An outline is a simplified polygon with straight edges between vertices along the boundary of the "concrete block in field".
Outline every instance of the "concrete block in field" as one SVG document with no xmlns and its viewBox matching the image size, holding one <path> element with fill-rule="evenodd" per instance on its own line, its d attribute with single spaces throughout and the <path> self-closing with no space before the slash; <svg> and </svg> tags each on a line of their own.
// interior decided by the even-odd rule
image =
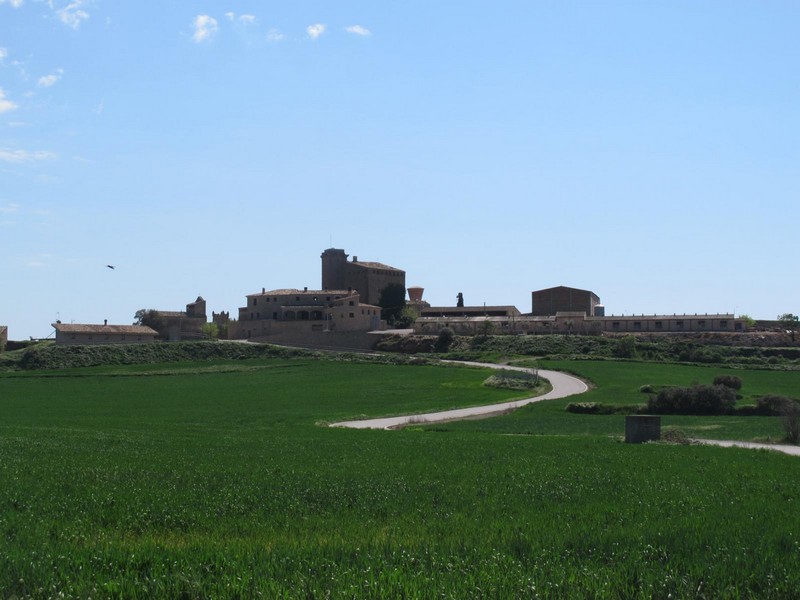
<svg viewBox="0 0 800 600">
<path fill-rule="evenodd" d="M 660 416 L 640 415 L 628 415 L 626 418 L 626 426 L 625 443 L 642 443 L 648 441 L 660 440 L 661 424 Z"/>
</svg>

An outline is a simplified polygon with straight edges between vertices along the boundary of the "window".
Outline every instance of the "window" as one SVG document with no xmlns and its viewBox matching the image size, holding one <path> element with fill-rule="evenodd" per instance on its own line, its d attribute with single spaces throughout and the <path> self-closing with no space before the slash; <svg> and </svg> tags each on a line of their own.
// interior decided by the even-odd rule
<svg viewBox="0 0 800 600">
<path fill-rule="evenodd" d="M 354 306 L 354 301 L 349 301 L 349 306 Z"/>
<path fill-rule="evenodd" d="M 326 301 L 327 301 L 329 302 L 331 298 L 329 297 L 331 296 L 326 296 Z"/>
<path fill-rule="evenodd" d="M 349 313 L 349 318 L 353 318 L 355 317 L 354 313 Z"/>
<path fill-rule="evenodd" d="M 719 326 L 720 324 L 720 328 L 725 329 L 728 327 L 728 321 L 726 320 L 721 320 Z"/>
<path fill-rule="evenodd" d="M 278 314 L 277 312 L 273 312 L 273 320 L 278 320 Z"/>
<path fill-rule="evenodd" d="M 705 320 L 702 320 L 698 321 L 698 327 L 703 328 L 705 328 Z"/>
<path fill-rule="evenodd" d="M 618 330 L 620 327 L 620 322 L 616 321 L 618 322 L 612 322 L 612 329 Z"/>
<path fill-rule="evenodd" d="M 634 330 L 641 330 L 641 322 L 634 322 L 633 324 Z"/>
<path fill-rule="evenodd" d="M 658 330 L 662 330 L 663 328 L 663 322 L 661 321 L 656 321 L 655 324 L 655 329 Z"/>
<path fill-rule="evenodd" d="M 296 296 L 295 298 L 296 299 L 294 300 L 299 302 L 300 301 L 300 297 L 298 296 Z"/>
<path fill-rule="evenodd" d="M 678 321 L 677 320 L 675 324 L 676 328 L 683 328 L 684 324 L 685 323 L 681 320 Z"/>
<path fill-rule="evenodd" d="M 253 298 L 253 304 L 254 306 L 257 305 L 257 298 Z"/>
<path fill-rule="evenodd" d="M 256 314 L 256 318 L 259 319 L 260 319 L 260 312 L 257 312 Z"/>
</svg>

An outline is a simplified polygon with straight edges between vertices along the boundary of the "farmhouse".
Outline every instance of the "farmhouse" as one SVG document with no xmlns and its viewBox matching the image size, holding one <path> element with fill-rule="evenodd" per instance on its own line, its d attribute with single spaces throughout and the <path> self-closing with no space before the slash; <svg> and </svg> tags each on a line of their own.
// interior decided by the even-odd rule
<svg viewBox="0 0 800 600">
<path fill-rule="evenodd" d="M 56 344 L 62 345 L 86 345 L 119 344 L 152 343 L 159 333 L 150 327 L 133 325 L 108 325 L 107 321 L 102 324 L 64 324 L 59 322 L 53 323 L 56 333 Z"/>
<path fill-rule="evenodd" d="M 359 261 L 356 255 L 348 262 L 348 256 L 343 249 L 328 248 L 321 254 L 322 266 L 322 290 L 353 290 L 358 292 L 362 301 L 366 304 L 376 304 L 380 302 L 382 292 L 389 286 L 396 285 L 405 294 L 405 271 L 377 262 Z"/>
<path fill-rule="evenodd" d="M 361 303 L 359 292 L 341 289 L 315 290 L 282 289 L 268 290 L 262 288 L 262 292 L 248 295 L 246 306 L 239 308 L 239 319 L 230 323 L 229 339 L 282 338 L 286 340 L 295 340 L 299 343 L 314 339 L 314 334 L 349 332 L 365 332 L 382 329 L 379 306 Z"/>
<path fill-rule="evenodd" d="M 735 318 L 733 314 L 643 315 L 606 316 L 604 307 L 595 292 L 563 286 L 559 286 L 532 292 L 532 312 L 523 316 L 513 307 L 443 307 L 430 307 L 422 310 L 414 325 L 414 332 L 420 334 L 436 334 L 446 326 L 459 335 L 493 334 L 546 334 L 657 333 L 718 332 L 742 332 L 747 328 L 744 320 Z"/>
</svg>

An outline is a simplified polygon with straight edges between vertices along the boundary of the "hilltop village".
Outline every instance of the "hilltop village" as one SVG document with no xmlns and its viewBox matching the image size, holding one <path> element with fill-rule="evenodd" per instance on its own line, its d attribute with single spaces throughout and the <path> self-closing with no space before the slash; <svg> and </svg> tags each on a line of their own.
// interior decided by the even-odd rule
<svg viewBox="0 0 800 600">
<path fill-rule="evenodd" d="M 458 335 L 607 334 L 723 332 L 740 333 L 747 329 L 747 321 L 729 314 L 653 315 L 607 315 L 598 295 L 592 291 L 563 286 L 532 291 L 530 310 L 524 313 L 515 306 L 466 306 L 459 292 L 457 306 L 432 306 L 423 299 L 423 287 L 407 287 L 405 270 L 378 262 L 361 260 L 356 256 L 350 257 L 343 249 L 329 248 L 321 253 L 321 284 L 319 289 L 265 289 L 247 294 L 234 319 L 226 310 L 208 317 L 205 298 L 200 297 L 187 304 L 184 311 L 140 310 L 135 325 L 53 323 L 56 344 L 151 343 L 157 341 L 198 340 L 212 338 L 327 348 L 371 349 L 385 335 L 405 334 L 436 335 L 446 327 Z M 8 328 L 0 325 L 0 352 L 8 342 Z"/>
</svg>

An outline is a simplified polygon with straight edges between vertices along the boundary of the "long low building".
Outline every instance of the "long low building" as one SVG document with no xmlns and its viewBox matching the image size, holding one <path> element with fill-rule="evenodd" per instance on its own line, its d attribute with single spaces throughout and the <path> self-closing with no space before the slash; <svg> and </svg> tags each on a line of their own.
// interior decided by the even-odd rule
<svg viewBox="0 0 800 600">
<path fill-rule="evenodd" d="M 556 334 L 645 333 L 729 332 L 743 332 L 746 328 L 746 321 L 735 318 L 733 314 L 653 315 L 597 316 L 587 316 L 585 312 L 560 312 L 553 316 L 493 316 L 475 317 L 453 316 L 419 317 L 414 324 L 414 333 L 433 336 L 447 326 L 459 335 L 496 334 Z"/>
<path fill-rule="evenodd" d="M 52 324 L 56 332 L 56 344 L 79 345 L 126 344 L 149 343 L 155 342 L 158 332 L 148 326 L 130 325 L 108 325 L 106 321 L 104 324 L 66 324 L 59 322 Z"/>
</svg>

